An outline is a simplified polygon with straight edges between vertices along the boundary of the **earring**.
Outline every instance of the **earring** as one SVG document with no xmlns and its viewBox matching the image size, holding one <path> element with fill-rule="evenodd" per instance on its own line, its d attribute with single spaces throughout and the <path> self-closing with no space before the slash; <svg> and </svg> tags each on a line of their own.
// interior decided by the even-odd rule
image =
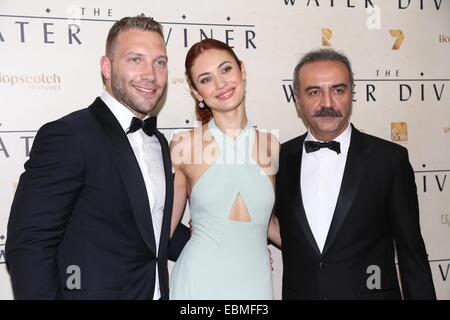
<svg viewBox="0 0 450 320">
<path fill-rule="evenodd" d="M 198 105 L 200 109 L 201 108 L 204 108 L 205 106 L 204 102 L 203 101 L 199 101 Z"/>
</svg>

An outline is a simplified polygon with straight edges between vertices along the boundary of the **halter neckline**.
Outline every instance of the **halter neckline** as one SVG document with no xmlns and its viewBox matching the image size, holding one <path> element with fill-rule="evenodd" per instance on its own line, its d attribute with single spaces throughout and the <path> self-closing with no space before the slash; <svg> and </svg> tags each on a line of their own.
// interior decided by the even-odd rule
<svg viewBox="0 0 450 320">
<path fill-rule="evenodd" d="M 237 137 L 233 138 L 228 135 L 219 128 L 215 122 L 214 119 L 211 119 L 208 124 L 208 128 L 211 130 L 216 131 L 221 134 L 225 136 L 227 138 L 233 141 L 237 141 L 237 140 L 242 138 L 242 136 L 245 136 L 252 127 L 253 126 L 249 123 L 251 122 L 247 120 L 247 124 L 241 129 L 242 131 Z"/>
<path fill-rule="evenodd" d="M 212 118 L 207 125 L 221 153 L 219 163 L 223 161 L 226 163 L 253 163 L 251 158 L 254 140 L 255 138 L 255 131 L 249 121 L 236 138 L 232 138 L 229 136 L 218 127 Z"/>
</svg>

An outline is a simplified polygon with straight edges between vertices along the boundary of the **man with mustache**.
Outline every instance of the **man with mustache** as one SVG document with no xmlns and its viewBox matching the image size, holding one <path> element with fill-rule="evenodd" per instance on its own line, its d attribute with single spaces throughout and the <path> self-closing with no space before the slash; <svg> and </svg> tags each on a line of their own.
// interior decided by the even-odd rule
<svg viewBox="0 0 450 320">
<path fill-rule="evenodd" d="M 283 299 L 402 299 L 435 299 L 435 292 L 425 246 L 420 231 L 418 202 L 413 170 L 409 162 L 407 150 L 399 145 L 359 132 L 349 121 L 352 106 L 353 76 L 349 60 L 345 56 L 329 48 L 307 53 L 295 67 L 293 84 L 297 107 L 308 128 L 308 133 L 282 144 L 280 158 L 280 168 L 277 175 L 276 210 L 281 229 L 283 264 Z M 399 265 L 401 285 L 398 280 L 395 259 L 396 252 Z"/>
<path fill-rule="evenodd" d="M 110 29 L 106 43 L 106 54 L 99 59 L 105 90 L 88 108 L 74 112 L 58 120 L 45 124 L 37 133 L 25 170 L 20 179 L 11 210 L 6 245 L 6 258 L 16 299 L 168 299 L 168 272 L 169 238 L 173 196 L 173 184 L 170 156 L 167 142 L 162 133 L 156 129 L 156 119 L 147 115 L 158 105 L 167 84 L 167 56 L 161 25 L 151 18 L 142 16 L 126 17 L 116 22 Z M 173 256 L 178 255 L 189 236 L 187 229 L 178 229 L 170 243 Z"/>
</svg>

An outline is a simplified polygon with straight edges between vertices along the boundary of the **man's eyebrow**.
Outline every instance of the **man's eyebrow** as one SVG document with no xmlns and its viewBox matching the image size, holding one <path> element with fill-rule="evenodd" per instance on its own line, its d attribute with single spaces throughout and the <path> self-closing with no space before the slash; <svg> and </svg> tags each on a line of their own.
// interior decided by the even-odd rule
<svg viewBox="0 0 450 320">
<path fill-rule="evenodd" d="M 163 59 L 168 60 L 168 56 L 166 55 L 160 55 L 155 58 L 156 59 Z"/>
<path fill-rule="evenodd" d="M 306 87 L 304 91 L 307 92 L 305 91 L 309 91 L 315 89 L 320 89 L 320 86 L 309 86 L 307 87 Z"/>
<path fill-rule="evenodd" d="M 346 88 L 348 85 L 344 83 L 341 83 L 333 85 L 330 87 L 333 89 L 340 87 Z"/>
<path fill-rule="evenodd" d="M 334 84 L 329 87 L 333 89 L 340 88 L 344 88 L 348 87 L 348 85 L 344 83 L 339 83 L 338 84 Z M 313 85 L 305 88 L 304 92 L 311 90 L 316 90 L 322 88 L 319 86 Z"/>
</svg>

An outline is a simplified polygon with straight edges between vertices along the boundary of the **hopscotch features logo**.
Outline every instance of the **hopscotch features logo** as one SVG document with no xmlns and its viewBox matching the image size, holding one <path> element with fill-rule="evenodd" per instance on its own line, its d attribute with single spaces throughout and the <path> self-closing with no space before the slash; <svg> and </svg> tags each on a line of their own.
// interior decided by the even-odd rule
<svg viewBox="0 0 450 320">
<path fill-rule="evenodd" d="M 220 21 L 208 22 L 188 22 L 188 15 L 182 14 L 182 22 L 162 22 L 164 29 L 166 45 L 168 46 L 174 43 L 179 46 L 180 45 L 185 48 L 188 48 L 197 42 L 207 38 L 213 38 L 224 42 L 233 48 L 251 50 L 257 49 L 256 30 L 255 24 L 236 24 L 232 22 L 232 17 L 228 16 L 223 19 L 227 22 Z"/>
<path fill-rule="evenodd" d="M 392 122 L 391 125 L 391 140 L 393 141 L 400 142 L 404 142 L 408 140 L 407 123 L 405 122 Z"/>
<path fill-rule="evenodd" d="M 43 74 L 45 73 L 37 74 L 4 74 L 0 72 L 0 86 L 18 87 L 22 88 L 24 86 L 30 90 L 52 90 L 57 91 L 61 90 L 62 82 L 62 77 L 56 73 L 50 74 Z"/>
<path fill-rule="evenodd" d="M 0 264 L 5 264 L 5 246 L 4 242 L 6 237 L 4 235 L 0 235 Z"/>
</svg>

